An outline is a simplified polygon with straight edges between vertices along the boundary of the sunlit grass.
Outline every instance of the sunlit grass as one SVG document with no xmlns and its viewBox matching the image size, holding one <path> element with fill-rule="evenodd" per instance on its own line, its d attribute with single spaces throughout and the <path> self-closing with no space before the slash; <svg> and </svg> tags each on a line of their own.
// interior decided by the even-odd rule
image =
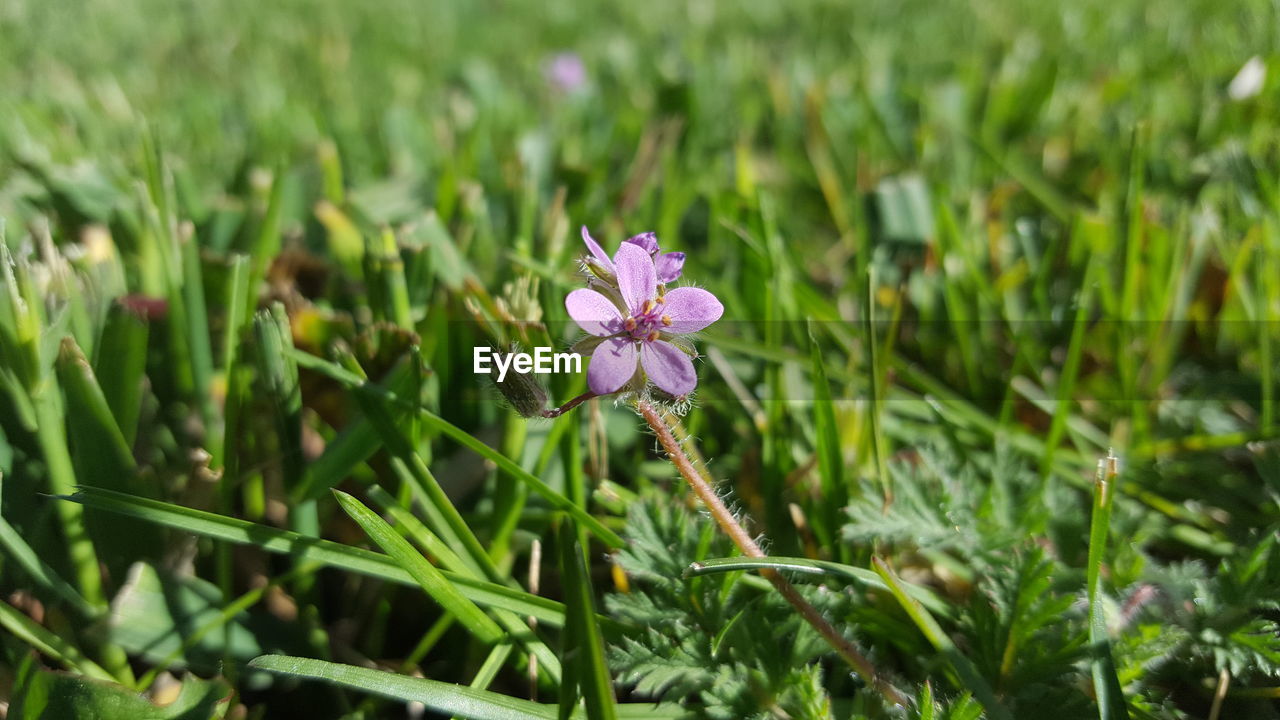
<svg viewBox="0 0 1280 720">
<path fill-rule="evenodd" d="M 1275 75 L 1277 9 L 1265 3 L 777 3 L 691 4 L 216 2 L 178 8 L 157 0 L 21 1 L 0 8 L 0 474 L 0 694 L 11 717 L 173 717 L 402 717 L 406 701 L 460 717 L 1264 717 L 1276 717 L 1279 457 L 1275 403 L 1280 294 L 1280 165 L 1275 78 L 1230 84 L 1252 56 Z M 715 292 L 728 312 L 697 339 L 699 388 L 683 416 L 658 407 L 649 422 L 603 397 L 553 419 L 524 420 L 471 364 L 474 346 L 566 348 L 581 336 L 563 311 L 565 293 L 580 286 L 581 224 L 609 248 L 643 230 L 688 256 L 684 280 Z M 807 603 L 876 669 L 877 694 L 795 610 Z M 679 474 L 714 487 L 734 512 L 704 517 Z M 744 558 L 719 532 L 738 518 L 772 558 Z M 586 73 L 580 87 L 548 76 L 549 61 L 576 52 Z M 582 395 L 583 377 L 550 376 L 550 407 Z M 775 591 L 777 571 L 798 588 L 792 605 Z M 1093 469 L 1114 451 L 1119 464 L 1096 486 Z M 884 707 L 900 691 L 910 708 Z"/>
</svg>

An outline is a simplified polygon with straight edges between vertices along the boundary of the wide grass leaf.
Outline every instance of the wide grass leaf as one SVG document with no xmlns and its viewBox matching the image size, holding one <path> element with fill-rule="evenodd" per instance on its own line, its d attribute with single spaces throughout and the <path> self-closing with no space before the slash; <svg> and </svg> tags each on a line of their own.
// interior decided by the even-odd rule
<svg viewBox="0 0 1280 720">
<path fill-rule="evenodd" d="M 198 577 L 184 577 L 158 570 L 147 563 L 137 563 L 131 568 L 126 582 L 112 602 L 109 638 L 132 655 L 142 656 L 150 663 L 192 667 L 204 673 L 216 672 L 222 660 L 230 658 L 244 663 L 269 649 L 286 650 L 307 646 L 303 628 L 281 621 L 267 614 L 241 613 L 222 621 L 222 595 L 215 585 Z M 195 633 L 216 624 L 218 632 L 204 631 L 196 638 Z"/>
<path fill-rule="evenodd" d="M 209 720 L 223 717 L 229 705 L 230 688 L 220 680 L 203 680 L 193 677 L 186 678 L 176 700 L 163 707 L 158 707 L 139 694 L 121 686 L 84 677 L 43 670 L 28 661 L 18 672 L 8 716 L 25 720 Z"/>
</svg>

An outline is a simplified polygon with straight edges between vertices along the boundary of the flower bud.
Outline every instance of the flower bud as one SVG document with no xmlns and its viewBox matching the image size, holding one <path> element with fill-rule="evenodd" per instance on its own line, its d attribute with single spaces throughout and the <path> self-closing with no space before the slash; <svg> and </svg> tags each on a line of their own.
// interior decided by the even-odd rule
<svg viewBox="0 0 1280 720">
<path fill-rule="evenodd" d="M 549 395 L 532 373 L 518 373 L 512 366 L 508 369 L 503 380 L 499 381 L 498 363 L 490 363 L 489 379 L 520 416 L 527 418 L 538 416 L 547 405 Z M 492 353 L 495 359 L 508 357 L 511 353 L 494 349 Z"/>
</svg>

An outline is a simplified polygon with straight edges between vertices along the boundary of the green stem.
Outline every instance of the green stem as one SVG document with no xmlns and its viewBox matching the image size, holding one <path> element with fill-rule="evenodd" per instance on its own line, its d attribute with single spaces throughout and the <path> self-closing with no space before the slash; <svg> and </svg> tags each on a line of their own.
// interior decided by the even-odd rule
<svg viewBox="0 0 1280 720">
<path fill-rule="evenodd" d="M 36 413 L 36 434 L 47 468 L 51 494 L 64 496 L 74 494 L 77 484 L 68 446 L 66 441 L 64 419 L 55 398 L 50 396 L 53 388 L 47 387 L 35 396 L 33 405 Z M 102 606 L 105 602 L 98 562 L 94 548 L 85 528 L 83 507 L 72 503 L 56 503 L 78 587 L 87 601 L 96 606 Z"/>
<path fill-rule="evenodd" d="M 51 394 L 57 390 L 49 385 L 33 393 L 33 402 L 36 418 L 36 436 L 47 466 L 51 494 L 64 496 L 74 494 L 77 482 L 66 438 L 65 423 L 59 399 Z M 96 551 L 86 529 L 83 506 L 73 503 L 58 502 L 56 506 L 78 588 L 86 601 L 95 607 L 106 607 L 106 601 Z M 98 647 L 99 658 L 107 669 L 123 684 L 132 684 L 134 679 L 125 654 L 119 647 L 106 641 Z"/>
<path fill-rule="evenodd" d="M 1101 570 L 1104 559 L 1119 462 L 1110 452 L 1108 457 L 1099 461 L 1096 478 L 1088 554 L 1087 581 L 1089 636 L 1092 655 L 1092 677 L 1101 720 L 1128 719 L 1128 713 L 1116 672 L 1101 594 Z"/>
</svg>

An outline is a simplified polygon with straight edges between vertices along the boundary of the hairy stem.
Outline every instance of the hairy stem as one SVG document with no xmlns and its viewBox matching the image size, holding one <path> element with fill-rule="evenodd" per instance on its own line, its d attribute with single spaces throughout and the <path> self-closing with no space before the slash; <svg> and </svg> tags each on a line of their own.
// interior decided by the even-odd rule
<svg viewBox="0 0 1280 720">
<path fill-rule="evenodd" d="M 654 432 L 670 459 L 718 524 L 743 554 L 749 557 L 765 557 L 765 553 L 735 517 L 681 447 L 668 425 L 653 406 L 640 399 L 635 406 Z M 804 599 L 790 582 L 775 570 L 762 568 L 760 572 L 801 615 L 846 661 L 856 672 L 877 689 L 891 705 L 907 705 L 907 699 L 894 687 L 880 676 L 873 665 L 858 649 L 824 618 L 814 606 Z"/>
</svg>

